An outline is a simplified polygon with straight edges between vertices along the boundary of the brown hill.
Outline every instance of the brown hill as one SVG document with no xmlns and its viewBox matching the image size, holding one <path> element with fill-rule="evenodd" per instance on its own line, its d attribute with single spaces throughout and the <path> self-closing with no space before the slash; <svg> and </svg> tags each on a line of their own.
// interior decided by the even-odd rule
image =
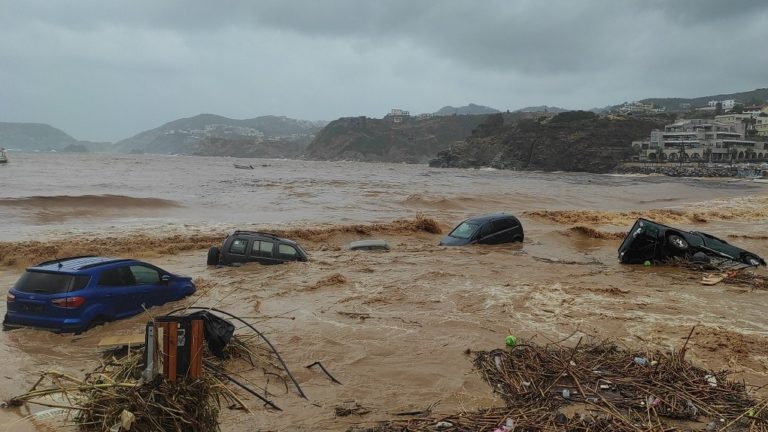
<svg viewBox="0 0 768 432">
<path fill-rule="evenodd" d="M 582 111 L 570 111 L 551 116 L 542 116 L 536 119 L 517 119 L 506 118 L 501 114 L 492 115 L 482 124 L 477 127 L 471 137 L 438 154 L 438 158 L 430 162 L 431 166 L 450 167 L 468 167 L 489 166 L 502 169 L 603 172 L 611 171 L 621 160 L 629 158 L 633 153 L 631 141 L 646 138 L 654 128 L 661 128 L 670 119 L 664 118 L 636 118 L 600 117 L 593 113 Z"/>
<path fill-rule="evenodd" d="M 435 157 L 439 151 L 447 149 L 450 144 L 464 139 L 471 135 L 473 129 L 486 118 L 482 115 L 454 115 L 452 116 L 423 118 L 386 116 L 382 119 L 359 117 L 341 118 L 330 123 L 321 131 L 307 148 L 304 154 L 304 158 L 318 160 L 350 160 L 374 162 L 394 162 L 423 163 Z"/>
</svg>

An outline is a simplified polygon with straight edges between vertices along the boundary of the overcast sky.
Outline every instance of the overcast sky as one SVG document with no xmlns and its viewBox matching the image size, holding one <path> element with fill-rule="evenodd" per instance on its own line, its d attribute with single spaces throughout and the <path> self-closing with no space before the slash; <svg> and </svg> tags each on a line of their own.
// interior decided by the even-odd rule
<svg viewBox="0 0 768 432">
<path fill-rule="evenodd" d="M 768 1 L 762 0 L 593 0 L 429 0 L 233 0 L 218 2 L 207 0 L 0 0 L 0 121 L 50 123 L 79 139 L 115 141 L 175 119 L 208 112 L 238 119 L 277 114 L 308 120 L 331 120 L 343 116 L 382 116 L 395 106 L 415 113 L 433 112 L 445 105 L 459 106 L 473 102 L 503 110 L 543 104 L 583 110 L 650 97 L 695 97 L 768 87 Z"/>
</svg>

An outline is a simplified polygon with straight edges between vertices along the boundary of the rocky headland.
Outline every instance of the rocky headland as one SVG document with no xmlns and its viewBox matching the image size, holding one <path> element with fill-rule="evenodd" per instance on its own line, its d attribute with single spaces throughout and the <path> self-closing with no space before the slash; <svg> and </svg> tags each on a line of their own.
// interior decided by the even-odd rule
<svg viewBox="0 0 768 432">
<path fill-rule="evenodd" d="M 578 171 L 598 173 L 612 172 L 622 160 L 630 159 L 635 151 L 632 147 L 632 141 L 646 137 L 653 129 L 663 127 L 668 118 L 628 118 L 612 116 L 606 117 L 583 111 L 571 111 L 552 115 L 541 115 L 535 118 L 516 118 L 501 114 L 491 115 L 473 131 L 472 135 L 464 141 L 452 144 L 448 149 L 439 152 L 436 158 L 430 161 L 430 167 L 461 167 L 465 168 L 488 166 L 501 169 L 559 171 Z"/>
</svg>

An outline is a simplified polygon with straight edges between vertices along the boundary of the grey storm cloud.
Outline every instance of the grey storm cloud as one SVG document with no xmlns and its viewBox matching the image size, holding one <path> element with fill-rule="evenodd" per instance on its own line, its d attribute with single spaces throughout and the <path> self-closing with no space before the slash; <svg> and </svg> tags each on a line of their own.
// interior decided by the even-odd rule
<svg viewBox="0 0 768 432">
<path fill-rule="evenodd" d="M 697 96 L 765 87 L 768 64 L 764 43 L 768 34 L 768 2 L 739 0 L 729 2 L 702 0 L 488 1 L 234 0 L 223 3 L 197 0 L 135 1 L 74 0 L 65 2 L 0 0 L 0 121 L 36 121 L 49 123 L 83 139 L 116 140 L 176 118 L 206 112 L 241 118 L 272 114 L 311 119 L 330 119 L 347 115 L 380 116 L 396 105 L 417 112 L 431 112 L 446 104 L 459 105 L 475 102 L 506 110 L 542 104 L 581 109 L 658 96 Z"/>
</svg>

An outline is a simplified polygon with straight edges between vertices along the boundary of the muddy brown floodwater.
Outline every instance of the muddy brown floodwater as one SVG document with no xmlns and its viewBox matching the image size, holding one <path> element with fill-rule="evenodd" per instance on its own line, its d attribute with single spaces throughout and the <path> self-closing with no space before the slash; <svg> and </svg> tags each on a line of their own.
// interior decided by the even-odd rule
<svg viewBox="0 0 768 432">
<path fill-rule="evenodd" d="M 271 339 L 308 395 L 308 401 L 256 370 L 244 377 L 252 384 L 267 388 L 283 412 L 271 412 L 246 396 L 254 414 L 222 408 L 222 431 L 336 431 L 393 417 L 398 412 L 422 410 L 434 403 L 436 414 L 501 404 L 473 371 L 468 351 L 501 348 L 508 333 L 525 340 L 576 342 L 581 337 L 612 338 L 634 349 L 679 348 L 694 325 L 688 357 L 709 368 L 727 368 L 754 385 L 768 385 L 768 292 L 723 284 L 703 286 L 698 275 L 675 268 L 622 266 L 615 260 L 620 235 L 639 214 L 672 224 L 709 232 L 767 257 L 768 184 L 734 179 L 715 180 L 431 169 L 424 166 L 263 160 L 255 170 L 232 170 L 237 159 L 129 156 L 18 155 L 7 168 L 1 167 L 0 226 L 0 286 L 10 287 L 28 263 L 85 250 L 140 257 L 167 269 L 194 277 L 200 289 L 193 297 L 150 310 L 154 316 L 187 305 L 213 306 L 247 318 Z M 0 333 L 0 399 L 27 391 L 41 371 L 54 369 L 80 377 L 98 365 L 100 353 L 95 344 L 106 335 L 140 333 L 148 316 L 139 316 L 101 326 L 78 336 L 26 329 Z M 312 254 L 310 262 L 273 266 L 247 265 L 236 268 L 205 267 L 205 248 L 233 227 L 278 229 L 297 239 Z M 441 236 L 390 220 L 414 220 L 418 212 L 437 221 L 445 231 L 468 215 L 501 210 L 519 215 L 527 233 L 524 244 L 454 248 L 436 246 Z M 29 416 L 30 409 L 0 409 L 0 431 L 76 430 L 52 412 L 43 419 Z M 390 252 L 352 252 L 342 249 L 347 242 L 364 238 L 384 238 L 393 246 Z M 371 410 L 370 414 L 335 417 L 334 408 L 353 401 Z M 306 366 L 319 360 L 342 384 Z M 344 228 L 351 225 L 379 223 L 376 229 Z"/>
</svg>

